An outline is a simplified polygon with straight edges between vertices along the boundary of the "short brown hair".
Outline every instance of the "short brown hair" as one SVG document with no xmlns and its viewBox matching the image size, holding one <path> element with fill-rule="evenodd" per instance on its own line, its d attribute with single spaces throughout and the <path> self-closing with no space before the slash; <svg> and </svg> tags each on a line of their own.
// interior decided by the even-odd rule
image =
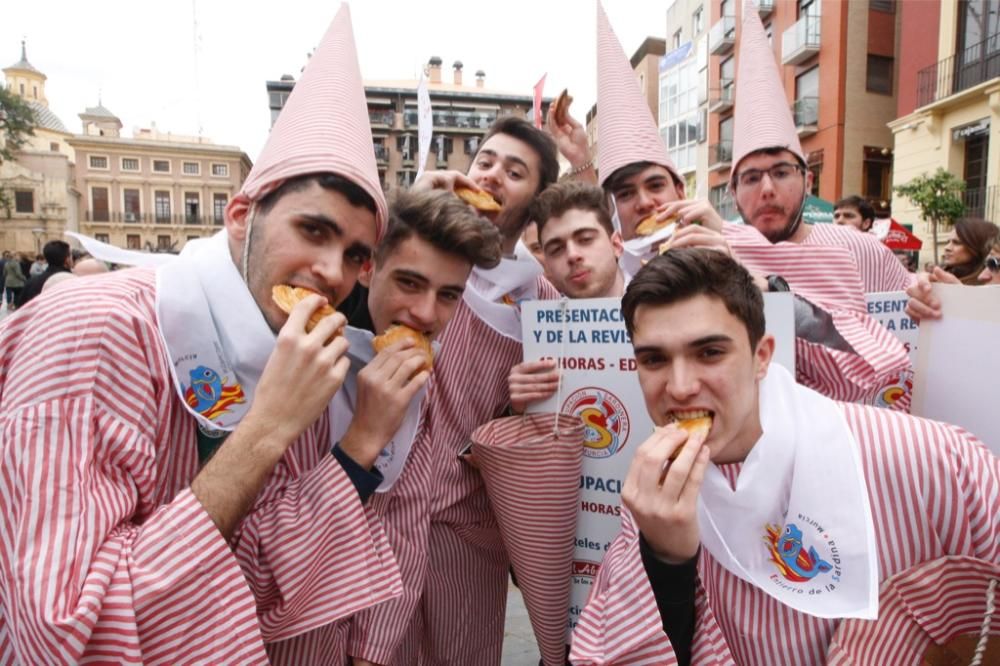
<svg viewBox="0 0 1000 666">
<path fill-rule="evenodd" d="M 751 275 L 740 263 L 720 252 L 704 248 L 677 248 L 655 257 L 639 271 L 628 286 L 622 300 L 622 313 L 630 336 L 634 334 L 634 319 L 636 311 L 640 305 L 668 305 L 703 295 L 721 300 L 729 312 L 740 320 L 745 326 L 752 350 L 765 334 L 763 298 Z"/>
<path fill-rule="evenodd" d="M 374 250 L 376 262 L 382 262 L 407 239 L 416 236 L 444 252 L 461 257 L 476 267 L 489 269 L 499 264 L 502 252 L 500 231 L 490 222 L 478 216 L 470 206 L 451 193 L 439 190 L 423 191 L 395 190 L 389 202 L 387 231 Z"/>
<path fill-rule="evenodd" d="M 525 143 L 535 152 L 539 160 L 540 170 L 539 186 L 536 190 L 536 194 L 542 191 L 558 179 L 559 173 L 558 152 L 555 142 L 549 134 L 537 128 L 533 124 L 518 116 L 509 115 L 498 118 L 489 128 L 480 146 L 495 135 L 500 134 L 508 135 Z"/>
<path fill-rule="evenodd" d="M 624 182 L 652 166 L 661 166 L 670 174 L 671 180 L 675 189 L 684 185 L 672 170 L 661 164 L 648 161 L 641 161 L 625 165 L 614 171 L 603 183 L 603 190 L 608 194 L 612 194 L 623 186 Z"/>
<path fill-rule="evenodd" d="M 573 209 L 594 213 L 602 227 L 611 235 L 614 231 L 606 196 L 601 188 L 580 181 L 570 180 L 551 185 L 535 198 L 530 209 L 529 217 L 536 222 L 540 241 L 543 228 L 551 218 L 560 217 L 569 210 Z"/>
</svg>

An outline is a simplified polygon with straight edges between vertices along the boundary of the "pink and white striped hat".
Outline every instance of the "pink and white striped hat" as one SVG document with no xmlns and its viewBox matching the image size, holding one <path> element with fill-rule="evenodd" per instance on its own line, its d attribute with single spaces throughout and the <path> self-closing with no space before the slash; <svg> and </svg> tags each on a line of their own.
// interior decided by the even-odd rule
<svg viewBox="0 0 1000 666">
<path fill-rule="evenodd" d="M 806 162 L 799 140 L 773 51 L 760 20 L 756 4 L 751 0 L 744 0 L 736 79 L 732 171 L 734 178 L 741 161 L 748 155 L 763 149 L 777 147 L 785 148 Z"/>
<path fill-rule="evenodd" d="M 253 201 L 258 200 L 290 178 L 311 173 L 334 173 L 350 180 L 362 188 L 374 199 L 376 207 L 376 235 L 381 238 L 387 219 L 387 206 L 378 175 L 366 103 L 348 5 L 343 3 L 321 42 L 314 52 L 272 129 L 267 142 L 241 189 L 241 194 Z"/>
<path fill-rule="evenodd" d="M 629 60 L 613 30 L 599 0 L 597 4 L 597 38 L 599 145 L 598 151 L 599 181 L 601 185 L 617 170 L 632 163 L 651 162 L 666 167 L 680 183 L 684 182 L 671 161 L 647 102 L 639 86 Z"/>
</svg>

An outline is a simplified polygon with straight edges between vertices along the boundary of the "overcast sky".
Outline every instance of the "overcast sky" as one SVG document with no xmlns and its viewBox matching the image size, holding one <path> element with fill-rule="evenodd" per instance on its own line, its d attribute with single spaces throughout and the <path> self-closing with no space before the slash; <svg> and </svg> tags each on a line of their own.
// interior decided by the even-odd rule
<svg viewBox="0 0 1000 666">
<path fill-rule="evenodd" d="M 27 37 L 29 62 L 47 75 L 46 91 L 51 107 L 71 132 L 80 132 L 79 112 L 97 103 L 99 91 L 104 105 L 120 117 L 129 136 L 133 127 L 156 125 L 162 131 L 209 136 L 217 143 L 238 145 L 254 160 L 266 139 L 269 123 L 265 81 L 289 73 L 296 76 L 338 9 L 339 1 L 279 0 L 273 2 L 222 0 L 30 0 L 5 3 L 0 29 L 0 66 L 7 67 L 20 59 L 20 39 Z M 467 82 L 478 68 L 485 70 L 487 87 L 527 94 L 541 75 L 548 72 L 545 95 L 554 95 L 567 86 L 575 97 L 572 112 L 580 120 L 596 97 L 596 12 L 593 0 L 462 0 L 354 0 L 350 5 L 363 78 L 373 80 L 415 78 L 430 55 L 440 56 L 444 62 L 443 80 L 450 80 L 452 62 L 462 60 Z M 664 37 L 668 0 L 604 0 L 605 9 L 629 57 L 647 36 Z"/>
</svg>

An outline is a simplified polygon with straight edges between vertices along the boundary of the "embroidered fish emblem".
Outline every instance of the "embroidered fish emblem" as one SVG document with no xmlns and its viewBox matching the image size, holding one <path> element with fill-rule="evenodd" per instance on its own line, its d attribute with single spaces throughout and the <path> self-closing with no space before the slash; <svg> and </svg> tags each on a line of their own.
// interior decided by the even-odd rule
<svg viewBox="0 0 1000 666">
<path fill-rule="evenodd" d="M 802 533 L 795 524 L 789 523 L 782 532 L 778 525 L 765 525 L 767 534 L 764 538 L 770 553 L 771 559 L 786 580 L 799 583 L 808 581 L 814 578 L 819 574 L 832 570 L 832 565 L 821 559 L 814 546 L 810 546 L 806 552 L 802 539 Z"/>
<path fill-rule="evenodd" d="M 245 395 L 240 384 L 227 385 L 228 377 L 222 377 L 215 371 L 205 366 L 199 366 L 189 371 L 190 385 L 184 388 L 184 395 L 186 403 L 194 410 L 209 420 L 213 420 L 228 412 L 233 405 L 245 403 Z"/>
</svg>

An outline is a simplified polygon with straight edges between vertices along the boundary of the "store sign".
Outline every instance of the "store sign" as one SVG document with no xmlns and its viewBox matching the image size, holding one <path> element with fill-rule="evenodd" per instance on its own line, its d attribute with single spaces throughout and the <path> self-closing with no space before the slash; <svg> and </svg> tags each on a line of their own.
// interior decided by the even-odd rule
<svg viewBox="0 0 1000 666">
<path fill-rule="evenodd" d="M 976 136 L 988 135 L 990 130 L 990 118 L 984 118 L 976 122 L 952 129 L 953 141 L 961 141 Z"/>
</svg>

